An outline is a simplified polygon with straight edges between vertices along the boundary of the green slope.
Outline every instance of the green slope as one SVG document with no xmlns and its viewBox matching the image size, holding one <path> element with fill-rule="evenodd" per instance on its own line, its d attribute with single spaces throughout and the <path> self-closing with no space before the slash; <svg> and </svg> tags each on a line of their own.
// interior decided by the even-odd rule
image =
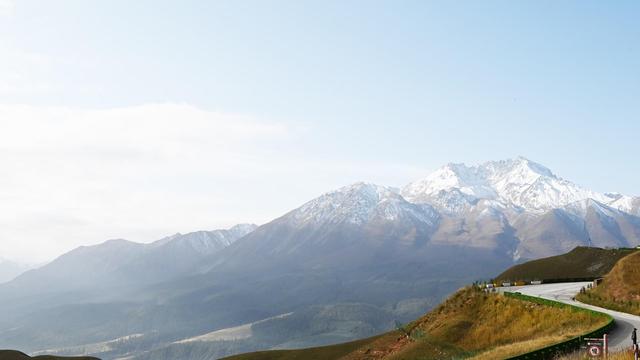
<svg viewBox="0 0 640 360">
<path fill-rule="evenodd" d="M 620 260 L 606 276 L 601 284 L 596 287 L 578 295 L 577 300 L 601 307 L 633 314 L 640 315 L 640 252 L 637 252 Z"/>
<path fill-rule="evenodd" d="M 388 334 L 383 335 L 346 343 L 334 345 L 296 350 L 285 350 L 263 351 L 237 355 L 224 359 L 231 360 L 320 360 L 337 359 L 353 352 L 362 347 L 363 347 Z"/>
<path fill-rule="evenodd" d="M 0 360 L 34 360 L 32 359 L 41 360 L 99 360 L 98 358 L 92 357 L 64 357 L 45 355 L 31 357 L 21 352 L 13 350 L 0 350 Z"/>
<path fill-rule="evenodd" d="M 226 360 L 327 360 L 335 359 L 348 360 L 417 360 L 458 359 L 467 358 L 476 360 L 501 359 L 520 354 L 560 342 L 603 326 L 609 320 L 586 313 L 578 313 L 568 308 L 561 308 L 528 302 L 496 294 L 486 293 L 476 288 L 469 287 L 458 291 L 435 309 L 403 328 L 411 335 L 406 337 L 401 331 L 392 331 L 373 338 L 331 346 L 285 351 L 265 351 L 238 355 L 226 358 Z"/>
<path fill-rule="evenodd" d="M 538 280 L 555 281 L 599 278 L 607 274 L 620 259 L 636 251 L 636 249 L 607 249 L 588 247 L 577 247 L 568 253 L 561 255 L 539 259 L 513 266 L 496 277 L 496 281 L 499 283 L 503 281 L 527 281 Z"/>
</svg>

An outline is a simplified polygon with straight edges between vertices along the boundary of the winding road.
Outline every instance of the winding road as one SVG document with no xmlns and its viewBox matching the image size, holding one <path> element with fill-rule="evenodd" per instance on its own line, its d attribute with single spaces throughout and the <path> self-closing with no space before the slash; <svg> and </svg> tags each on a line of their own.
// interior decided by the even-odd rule
<svg viewBox="0 0 640 360">
<path fill-rule="evenodd" d="M 631 333 L 634 327 L 640 329 L 640 316 L 637 316 L 593 306 L 572 300 L 572 299 L 580 290 L 583 287 L 591 282 L 576 282 L 574 283 L 562 283 L 520 286 L 500 288 L 501 291 L 519 292 L 523 294 L 552 300 L 608 314 L 614 318 L 615 324 L 609 335 L 609 350 L 618 350 L 631 347 Z"/>
</svg>

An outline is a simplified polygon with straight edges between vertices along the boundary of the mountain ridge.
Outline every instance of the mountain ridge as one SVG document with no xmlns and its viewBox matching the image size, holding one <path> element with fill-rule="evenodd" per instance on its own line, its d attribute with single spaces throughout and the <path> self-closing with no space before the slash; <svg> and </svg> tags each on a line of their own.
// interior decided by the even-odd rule
<svg viewBox="0 0 640 360">
<path fill-rule="evenodd" d="M 618 194 L 600 195 L 563 180 L 541 165 L 519 158 L 476 166 L 450 165 L 418 185 L 398 190 L 361 181 L 323 194 L 230 242 L 221 241 L 222 248 L 201 245 L 219 238 L 204 232 L 172 235 L 144 247 L 122 240 L 80 250 L 85 256 L 78 264 L 67 261 L 68 273 L 54 273 L 53 281 L 37 271 L 34 282 L 21 287 L 18 280 L 0 286 L 0 294 L 21 295 L 13 318 L 0 316 L 0 325 L 19 321 L 26 325 L 13 332 L 0 332 L 0 339 L 25 349 L 61 348 L 105 341 L 134 333 L 142 334 L 137 344 L 176 341 L 292 312 L 293 316 L 278 320 L 287 330 L 296 333 L 313 306 L 332 306 L 338 304 L 361 304 L 368 315 L 355 322 L 325 321 L 326 327 L 295 345 L 318 344 L 339 338 L 344 341 L 363 333 L 361 329 L 380 329 L 369 319 L 388 315 L 391 309 L 403 308 L 408 301 L 417 304 L 397 315 L 406 320 L 419 315 L 456 289 L 475 280 L 487 279 L 518 262 L 567 252 L 577 246 L 628 247 L 640 244 L 640 219 L 635 213 L 622 210 L 615 204 L 635 204 L 637 199 Z M 105 323 L 86 322 L 76 323 L 79 332 L 60 337 L 37 332 L 44 322 L 80 312 L 96 313 Z M 215 343 L 216 353 L 224 355 L 240 351 L 238 347 Z M 552 194 L 528 208 L 522 206 L 537 194 L 548 192 Z M 249 349 L 279 345 L 268 342 L 239 344 Z M 69 288 L 67 282 L 78 277 L 85 280 L 85 287 Z M 28 291 L 40 291 L 47 299 L 35 304 Z M 563 205 L 546 209 L 537 206 L 548 201 Z M 91 256 L 100 256 L 106 264 L 91 261 Z M 116 348 L 109 356 L 123 355 Z M 96 249 L 108 251 L 87 256 Z"/>
<path fill-rule="evenodd" d="M 29 265 L 22 263 L 6 259 L 0 257 L 0 284 L 13 280 L 16 277 L 34 267 L 34 265 Z"/>
<path fill-rule="evenodd" d="M 258 227 L 252 224 L 241 224 L 228 229 L 187 233 L 164 238 L 151 243 L 139 243 L 122 239 L 111 239 L 95 245 L 78 247 L 62 255 L 41 267 L 27 271 L 5 284 L 13 292 L 19 292 L 18 289 L 30 289 L 25 294 L 33 295 L 55 286 L 56 292 L 74 291 L 100 284 L 107 289 L 113 285 L 131 284 L 146 284 L 182 275 L 199 267 L 199 261 L 231 244 L 236 240 Z"/>
<path fill-rule="evenodd" d="M 441 205 L 442 210 L 455 213 L 456 208 L 472 205 L 479 199 L 497 200 L 516 209 L 532 212 L 543 212 L 589 198 L 599 201 L 608 205 L 613 205 L 623 211 L 630 212 L 634 210 L 636 197 L 610 193 L 602 194 L 579 186 L 554 174 L 551 170 L 540 164 L 523 157 L 514 159 L 486 162 L 479 165 L 468 166 L 464 164 L 448 164 L 438 169 L 424 178 L 413 182 L 403 188 L 401 194 L 411 202 L 434 202 Z M 447 196 L 452 199 L 447 201 Z"/>
</svg>

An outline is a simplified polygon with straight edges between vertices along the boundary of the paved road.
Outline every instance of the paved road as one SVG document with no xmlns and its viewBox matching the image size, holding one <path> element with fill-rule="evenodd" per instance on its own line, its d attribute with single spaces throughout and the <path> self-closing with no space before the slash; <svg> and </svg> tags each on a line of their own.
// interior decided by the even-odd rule
<svg viewBox="0 0 640 360">
<path fill-rule="evenodd" d="M 640 317 L 606 309 L 586 304 L 572 300 L 573 297 L 579 292 L 582 287 L 590 283 L 588 282 L 578 282 L 576 283 L 563 283 L 535 285 L 501 288 L 503 290 L 522 293 L 522 294 L 549 299 L 609 314 L 615 319 L 615 325 L 609 335 L 609 347 L 612 351 L 631 347 L 631 342 L 630 338 L 633 327 L 640 329 Z"/>
</svg>

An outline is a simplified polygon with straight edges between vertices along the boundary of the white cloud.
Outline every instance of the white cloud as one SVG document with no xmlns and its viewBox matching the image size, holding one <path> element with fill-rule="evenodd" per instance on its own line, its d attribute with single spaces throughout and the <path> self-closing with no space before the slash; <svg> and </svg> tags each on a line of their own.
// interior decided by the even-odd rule
<svg viewBox="0 0 640 360">
<path fill-rule="evenodd" d="M 97 242 L 114 237 L 130 237 L 134 240 L 151 240 L 174 231 L 229 225 L 238 218 L 238 210 L 229 209 L 234 200 L 227 191 L 239 190 L 229 184 L 258 175 L 267 155 L 290 138 L 290 129 L 282 124 L 260 121 L 251 117 L 204 111 L 185 104 L 153 104 L 141 106 L 103 110 L 84 110 L 65 108 L 43 108 L 20 105 L 0 105 L 0 253 L 7 257 L 28 258 L 38 261 L 78 245 Z M 247 211 L 247 221 L 256 216 Z"/>
<path fill-rule="evenodd" d="M 156 104 L 101 110 L 0 104 L 0 253 L 3 257 L 40 262 L 78 246 L 98 243 L 111 238 L 124 238 L 135 241 L 152 241 L 173 233 L 225 227 L 241 222 L 265 223 L 325 192 L 352 182 L 363 180 L 398 186 L 413 177 L 418 169 L 399 163 L 381 163 L 358 161 L 341 152 L 332 157 L 321 151 L 331 144 L 318 138 L 313 130 L 243 115 L 207 111 L 185 104 Z"/>
</svg>

